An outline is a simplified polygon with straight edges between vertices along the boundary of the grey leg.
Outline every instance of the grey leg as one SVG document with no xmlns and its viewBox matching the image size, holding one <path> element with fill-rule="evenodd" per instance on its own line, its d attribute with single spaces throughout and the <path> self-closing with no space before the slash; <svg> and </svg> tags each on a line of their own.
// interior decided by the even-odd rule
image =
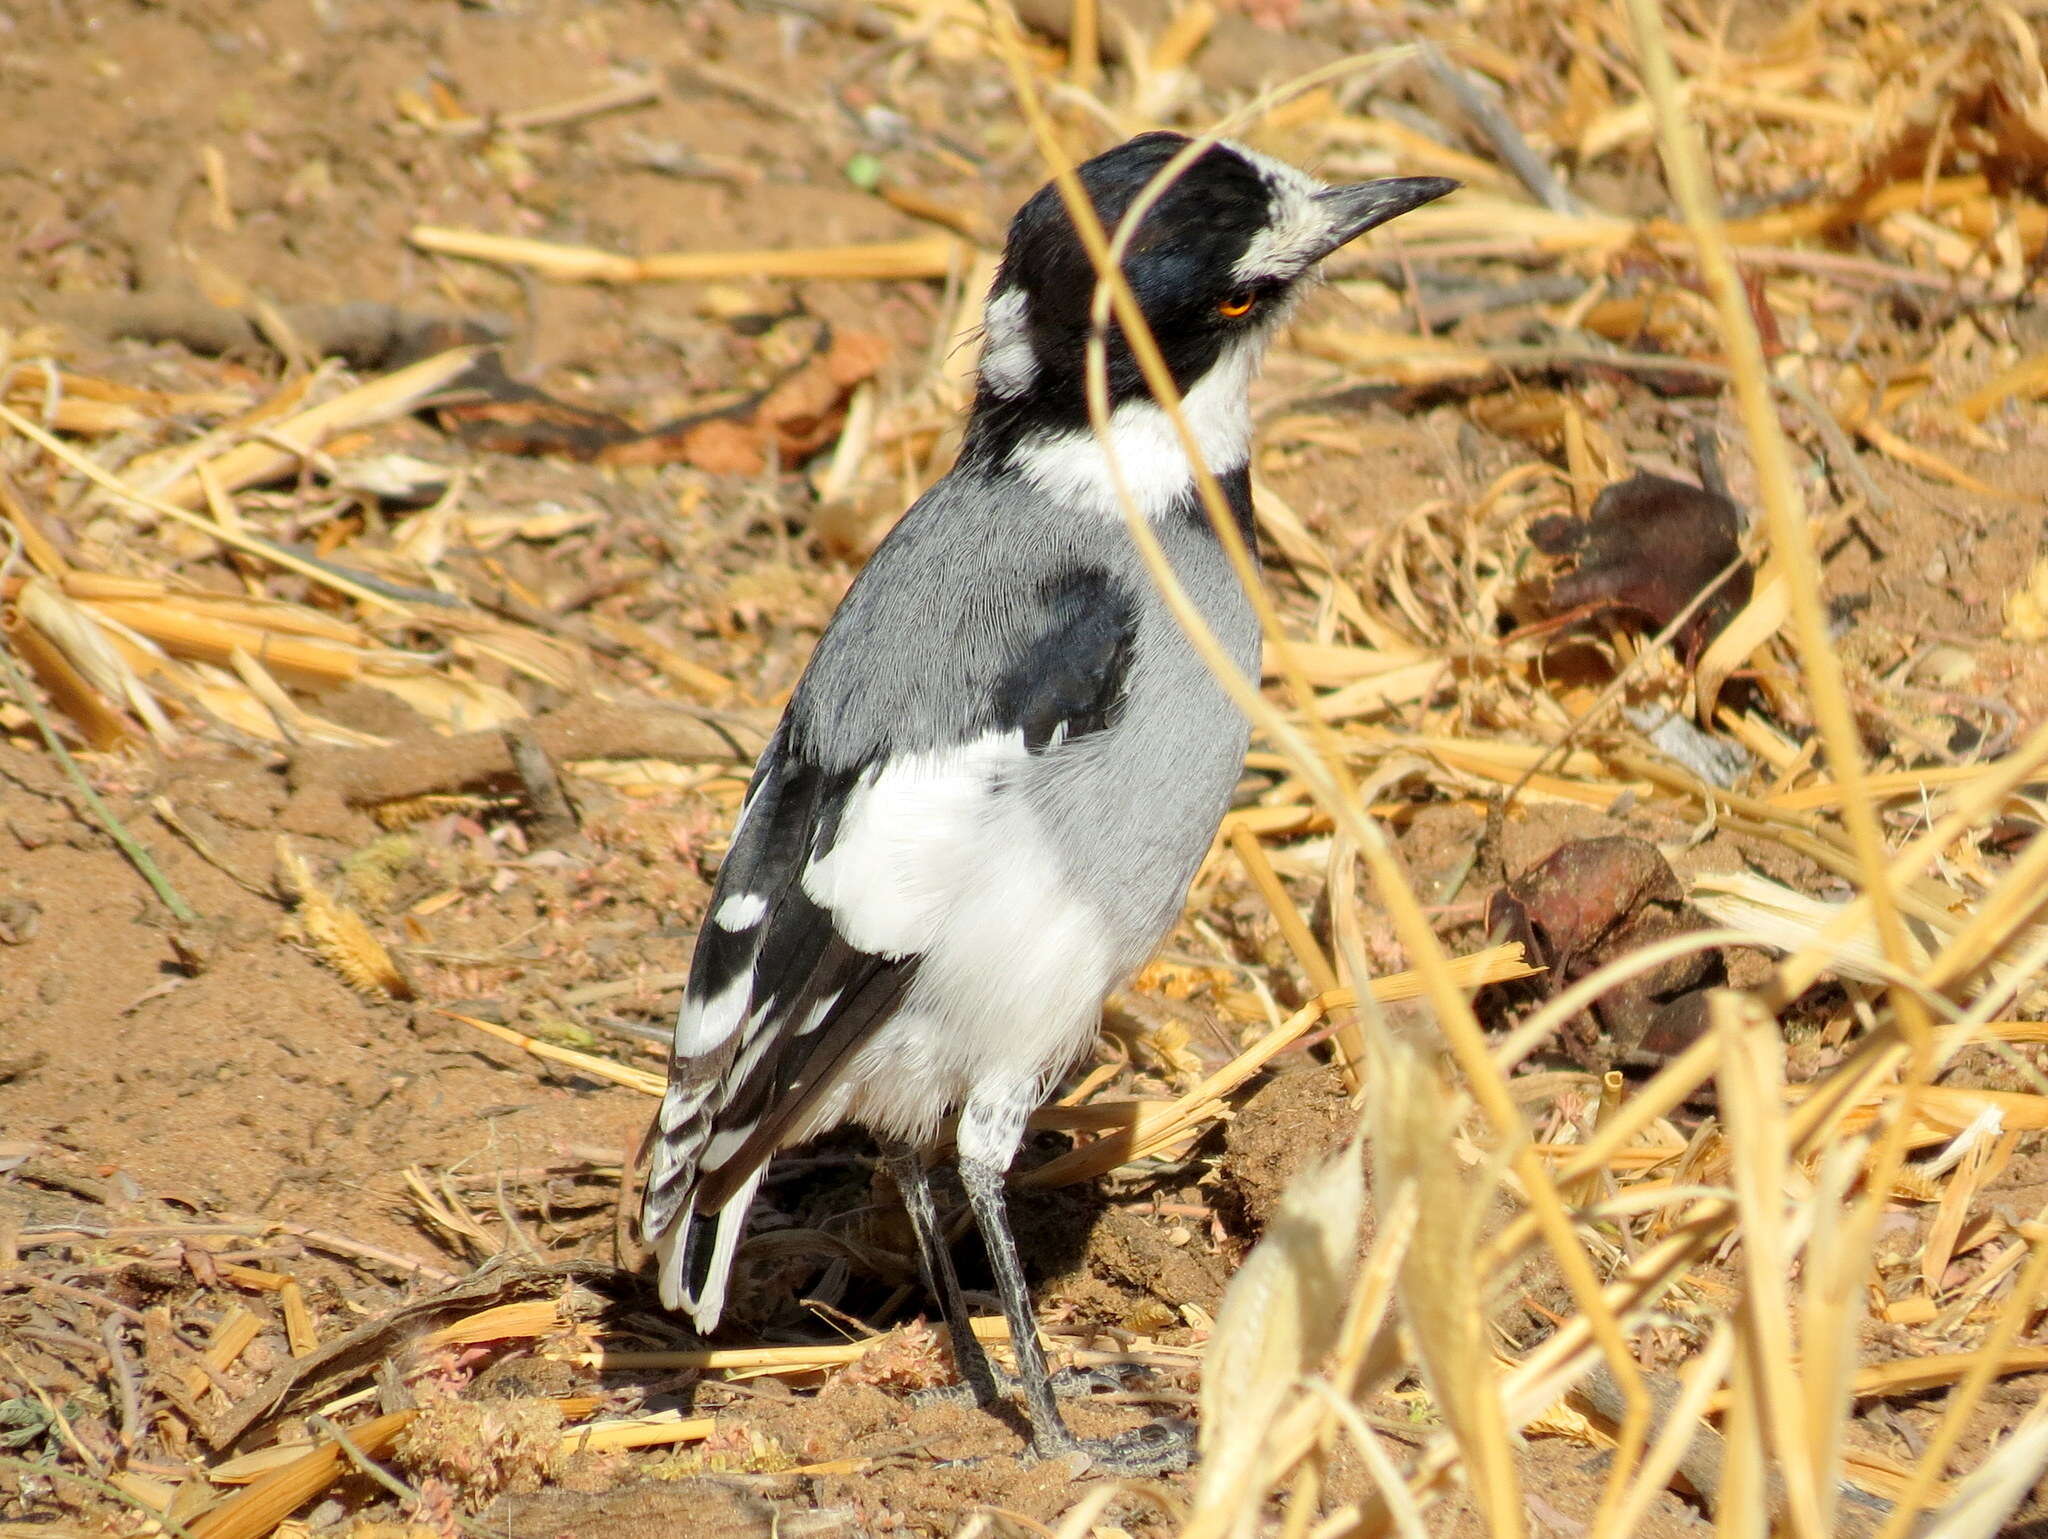
<svg viewBox="0 0 2048 1539">
<path fill-rule="evenodd" d="M 924 1163 L 918 1153 L 907 1145 L 887 1144 L 883 1153 L 903 1198 L 916 1235 L 925 1284 L 945 1316 L 958 1372 L 977 1404 L 987 1406 L 999 1398 L 1000 1390 L 985 1351 L 972 1332 L 971 1319 L 940 1223 Z"/>
<path fill-rule="evenodd" d="M 1008 1220 L 1003 1169 L 981 1161 L 963 1160 L 959 1167 L 963 1184 L 985 1243 L 1004 1308 L 1033 1433 L 1034 1450 L 1042 1457 L 1071 1452 L 1079 1445 L 1057 1409 L 1020 1258 Z"/>
<path fill-rule="evenodd" d="M 1055 1386 L 1039 1341 L 1024 1272 L 1007 1216 L 1004 1169 L 985 1162 L 963 1159 L 960 1166 L 962 1181 L 987 1248 L 1004 1307 L 1033 1434 L 1033 1450 L 1041 1459 L 1083 1453 L 1096 1468 L 1108 1473 L 1138 1475 L 1187 1466 L 1193 1451 L 1190 1429 L 1184 1424 L 1156 1423 L 1110 1439 L 1078 1439 L 1067 1426 L 1055 1403 Z"/>
</svg>

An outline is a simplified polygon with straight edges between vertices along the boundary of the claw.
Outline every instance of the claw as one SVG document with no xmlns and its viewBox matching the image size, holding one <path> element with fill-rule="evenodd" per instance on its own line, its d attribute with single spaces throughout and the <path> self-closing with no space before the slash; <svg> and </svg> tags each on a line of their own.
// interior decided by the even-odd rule
<svg viewBox="0 0 2048 1539">
<path fill-rule="evenodd" d="M 1108 1369 L 1069 1366 L 1053 1374 L 1050 1381 L 1055 1397 L 1063 1399 L 1083 1399 L 1098 1394 L 1121 1392 L 1129 1388 L 1129 1381 Z"/>
</svg>

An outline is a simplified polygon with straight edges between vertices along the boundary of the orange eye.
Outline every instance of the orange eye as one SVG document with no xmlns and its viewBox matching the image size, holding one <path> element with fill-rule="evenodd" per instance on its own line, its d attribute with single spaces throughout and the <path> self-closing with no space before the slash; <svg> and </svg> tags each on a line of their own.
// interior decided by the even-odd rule
<svg viewBox="0 0 2048 1539">
<path fill-rule="evenodd" d="M 1251 311 L 1256 301 L 1256 296 L 1248 291 L 1232 296 L 1218 304 L 1217 310 L 1220 315 L 1227 318 L 1240 318 Z"/>
</svg>

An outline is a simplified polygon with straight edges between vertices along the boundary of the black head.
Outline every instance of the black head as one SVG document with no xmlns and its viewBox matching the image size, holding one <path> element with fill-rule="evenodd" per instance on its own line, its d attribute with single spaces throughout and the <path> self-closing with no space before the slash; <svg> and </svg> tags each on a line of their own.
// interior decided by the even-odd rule
<svg viewBox="0 0 2048 1539">
<path fill-rule="evenodd" d="M 1332 188 L 1285 164 L 1226 141 L 1211 146 L 1181 171 L 1147 211 L 1127 248 L 1123 269 L 1181 392 L 1190 392 L 1222 359 L 1237 361 L 1236 377 L 1247 379 L 1265 340 L 1324 256 L 1382 222 L 1446 194 L 1458 184 L 1439 178 L 1392 179 Z M 1086 423 L 1083 370 L 1096 274 L 1055 186 L 1046 185 L 1017 212 L 990 296 L 973 433 L 1003 437 L 1024 424 L 1053 431 Z M 1113 231 L 1137 197 L 1189 140 L 1176 132 L 1153 132 L 1136 137 L 1082 164 L 1078 174 L 1106 230 Z M 1148 396 L 1119 330 L 1109 335 L 1109 387 L 1112 404 Z"/>
</svg>

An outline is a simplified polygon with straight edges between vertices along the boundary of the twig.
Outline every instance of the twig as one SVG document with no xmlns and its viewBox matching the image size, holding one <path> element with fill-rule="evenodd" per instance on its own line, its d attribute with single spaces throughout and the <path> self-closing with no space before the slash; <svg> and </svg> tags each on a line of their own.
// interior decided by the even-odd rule
<svg viewBox="0 0 2048 1539">
<path fill-rule="evenodd" d="M 422 1492 L 389 1472 L 363 1452 L 340 1426 L 327 1417 L 316 1413 L 306 1417 L 309 1429 L 332 1440 L 356 1468 L 401 1500 L 413 1504 L 416 1509 L 425 1505 L 425 1498 Z"/>
<path fill-rule="evenodd" d="M 470 230 L 418 225 L 408 235 L 409 242 L 423 251 L 507 265 L 532 267 L 553 281 L 628 284 L 647 282 L 707 282 L 728 279 L 903 280 L 943 278 L 968 254 L 955 236 L 931 235 L 903 241 L 785 250 L 670 252 L 641 257 L 526 238 L 501 237 Z"/>
<path fill-rule="evenodd" d="M 77 1242 L 88 1240 L 119 1243 L 139 1239 L 198 1236 L 241 1238 L 259 1238 L 267 1232 L 267 1226 L 260 1224 L 168 1224 L 106 1227 L 73 1223 L 54 1226 L 29 1226 L 19 1232 L 18 1239 L 27 1246 Z"/>
<path fill-rule="evenodd" d="M 145 850 L 128 831 L 125 825 L 92 787 L 68 749 L 64 746 L 43 706 L 27 686 L 4 652 L 0 652 L 0 676 L 16 699 L 31 713 L 50 751 L 98 821 L 178 922 L 187 925 L 196 924 L 198 917 Z"/>
<path fill-rule="evenodd" d="M 1448 91 L 1475 126 L 1479 128 L 1514 174 L 1545 207 L 1555 212 L 1574 216 L 1583 212 L 1577 200 L 1560 184 L 1544 161 L 1535 153 L 1512 120 L 1459 68 L 1448 60 L 1432 43 L 1422 45 L 1422 56 L 1433 77 Z"/>
<path fill-rule="evenodd" d="M 684 987 L 688 983 L 690 974 L 684 969 L 643 974 L 586 985 L 565 991 L 562 995 L 563 1004 L 579 1007 L 643 991 L 653 994 Z"/>
<path fill-rule="evenodd" d="M 560 780 L 556 767 L 539 741 L 531 722 L 522 722 L 502 729 L 501 737 L 533 815 L 532 824 L 535 837 L 544 844 L 553 844 L 575 837 L 579 828 L 578 818 Z"/>
<path fill-rule="evenodd" d="M 266 1225 L 267 1230 L 297 1236 L 312 1247 L 356 1259 L 368 1260 L 444 1283 L 454 1283 L 461 1280 L 459 1275 L 414 1256 L 388 1250 L 319 1230 L 283 1221 L 270 1221 Z"/>
<path fill-rule="evenodd" d="M 204 837 L 179 817 L 168 797 L 158 796 L 151 801 L 152 809 L 167 828 L 179 836 L 203 859 L 249 893 L 273 901 L 276 895 L 272 888 L 247 878 L 228 864 Z"/>
<path fill-rule="evenodd" d="M 1804 382 L 1791 376 L 1773 374 L 1773 385 L 1802 409 L 1822 440 L 1830 462 L 1839 464 L 1850 476 L 1864 495 L 1867 505 L 1876 513 L 1890 513 L 1894 506 L 1893 500 L 1877 484 L 1833 414 L 1814 395 Z"/>
<path fill-rule="evenodd" d="M 443 315 L 410 312 L 379 302 L 353 301 L 336 304 L 274 307 L 270 313 L 294 334 L 308 353 L 341 358 L 353 368 L 370 371 L 439 351 L 449 344 L 503 341 L 514 331 L 510 319 L 499 314 Z M 240 308 L 214 305 L 198 293 L 179 288 L 51 296 L 51 307 L 72 326 L 109 337 L 130 337 L 147 342 L 176 341 L 198 352 L 216 355 L 240 353 L 271 344 L 255 318 Z"/>
<path fill-rule="evenodd" d="M 516 785 L 519 778 L 503 735 L 492 730 L 445 738 L 426 733 L 415 739 L 402 739 L 392 750 L 318 749 L 294 754 L 287 771 L 294 795 L 330 790 L 349 805 L 357 807 L 479 787 Z M 751 760 L 768 733 L 741 714 L 701 712 L 667 703 L 640 705 L 585 700 L 536 718 L 531 729 L 544 753 L 555 763 L 612 758 L 653 758 L 687 762 Z"/>
<path fill-rule="evenodd" d="M 677 74 L 707 89 L 728 96 L 764 116 L 778 121 L 800 123 L 805 121 L 804 114 L 792 107 L 785 97 L 755 84 L 739 73 L 701 58 L 683 57 L 673 66 Z"/>
<path fill-rule="evenodd" d="M 618 84 L 584 96 L 525 110 L 438 121 L 426 125 L 433 134 L 454 138 L 477 137 L 502 132 L 561 126 L 584 118 L 643 105 L 659 100 L 664 91 L 660 80 L 642 79 Z"/>
<path fill-rule="evenodd" d="M 142 1313 L 102 1294 L 31 1274 L 24 1269 L 17 1269 L 8 1273 L 0 1273 L 0 1290 L 17 1287 L 46 1291 L 92 1304 L 97 1308 L 109 1310 L 139 1324 L 143 1319 Z"/>
<path fill-rule="evenodd" d="M 124 1452 L 133 1453 L 142 1425 L 142 1410 L 139 1389 L 123 1338 L 120 1323 L 116 1317 L 109 1316 L 102 1321 L 102 1341 L 108 1353 L 120 1424 L 120 1439 Z"/>
</svg>

